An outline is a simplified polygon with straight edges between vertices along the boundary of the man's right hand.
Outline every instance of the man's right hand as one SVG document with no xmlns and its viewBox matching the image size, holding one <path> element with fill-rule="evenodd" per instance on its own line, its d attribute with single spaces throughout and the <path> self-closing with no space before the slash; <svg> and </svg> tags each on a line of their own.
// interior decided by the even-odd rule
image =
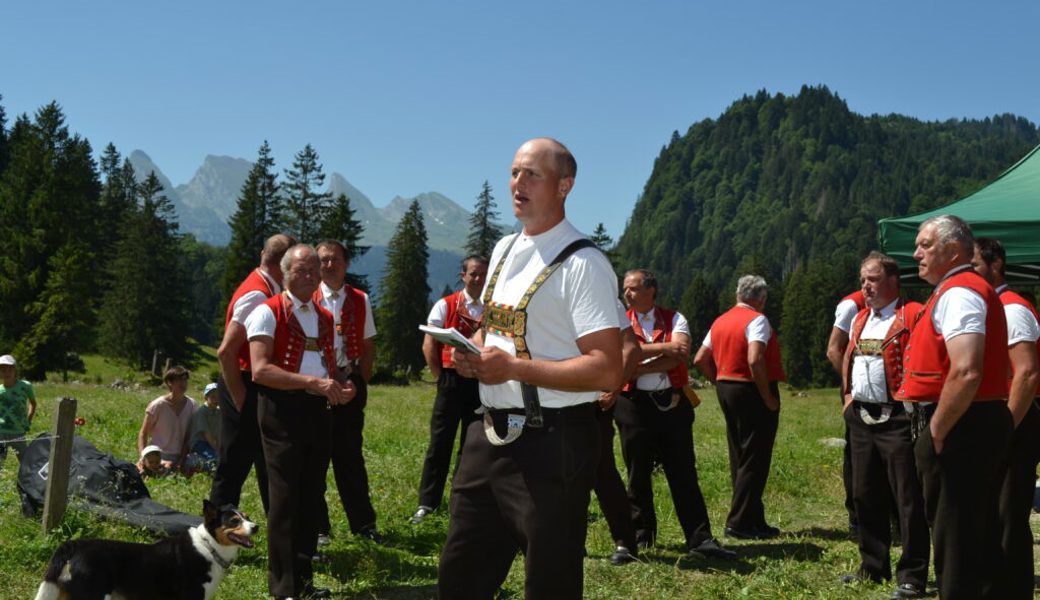
<svg viewBox="0 0 1040 600">
<path fill-rule="evenodd" d="M 770 394 L 764 398 L 764 402 L 768 410 L 775 412 L 779 410 L 780 406 L 779 399 Z"/>
<path fill-rule="evenodd" d="M 353 399 L 356 394 L 356 390 L 352 382 L 348 381 L 342 384 L 334 379 L 325 378 L 317 380 L 312 389 L 314 391 L 326 397 L 331 405 L 335 406 L 349 403 Z"/>
</svg>

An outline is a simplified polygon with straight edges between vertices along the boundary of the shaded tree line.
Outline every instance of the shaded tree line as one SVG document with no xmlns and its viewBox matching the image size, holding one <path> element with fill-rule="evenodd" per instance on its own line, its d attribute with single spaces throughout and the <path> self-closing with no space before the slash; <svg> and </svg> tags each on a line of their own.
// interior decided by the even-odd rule
<svg viewBox="0 0 1040 600">
<path fill-rule="evenodd" d="M 929 210 L 970 194 L 1003 171 L 1040 142 L 1040 131 L 1029 120 L 1007 114 L 985 119 L 926 122 L 898 115 L 858 115 L 826 87 L 806 87 L 794 96 L 762 92 L 736 100 L 720 117 L 694 123 L 683 136 L 676 131 L 655 160 L 653 169 L 615 250 L 621 265 L 651 268 L 664 279 L 663 302 L 678 306 L 688 318 L 697 341 L 715 317 L 733 303 L 736 279 L 749 272 L 765 276 L 771 287 L 766 312 L 778 330 L 789 380 L 796 386 L 832 385 L 837 381 L 824 355 L 836 301 L 857 287 L 859 260 L 877 246 L 877 219 Z"/>
</svg>

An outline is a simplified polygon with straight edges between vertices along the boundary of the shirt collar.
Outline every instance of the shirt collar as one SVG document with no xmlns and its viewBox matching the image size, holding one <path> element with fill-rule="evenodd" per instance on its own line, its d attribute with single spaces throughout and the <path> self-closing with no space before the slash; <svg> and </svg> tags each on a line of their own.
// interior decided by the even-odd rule
<svg viewBox="0 0 1040 600">
<path fill-rule="evenodd" d="M 900 299 L 896 298 L 892 302 L 878 310 L 871 309 L 871 317 L 876 318 L 885 319 L 894 316 L 896 305 Z"/>
<path fill-rule="evenodd" d="M 972 269 L 971 264 L 962 264 L 955 267 L 950 270 L 942 277 L 940 281 L 936 286 L 937 289 L 942 283 L 942 282 L 956 274 Z"/>
<path fill-rule="evenodd" d="M 338 293 L 341 298 L 345 294 L 345 284 L 338 289 L 334 290 L 330 287 L 323 281 L 320 284 L 323 299 L 324 298 L 329 298 L 334 293 Z"/>
<path fill-rule="evenodd" d="M 310 309 L 311 302 L 309 298 L 305 301 L 301 300 L 294 296 L 292 292 L 287 289 L 285 292 L 288 297 L 292 301 L 294 310 L 296 311 L 300 310 L 301 307 L 306 306 Z"/>
<path fill-rule="evenodd" d="M 464 303 L 468 305 L 479 302 L 478 300 L 471 297 L 465 287 L 463 287 L 462 291 Z"/>
<path fill-rule="evenodd" d="M 995 288 L 995 290 L 998 295 L 1009 289 L 1009 287 L 1007 283 L 1005 283 Z"/>
</svg>

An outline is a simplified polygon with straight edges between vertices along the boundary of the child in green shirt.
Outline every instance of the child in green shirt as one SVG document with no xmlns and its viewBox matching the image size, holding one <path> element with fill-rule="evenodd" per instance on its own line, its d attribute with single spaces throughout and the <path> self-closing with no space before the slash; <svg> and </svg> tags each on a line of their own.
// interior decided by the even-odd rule
<svg viewBox="0 0 1040 600">
<path fill-rule="evenodd" d="M 8 446 L 13 447 L 20 461 L 22 453 L 27 446 L 26 437 L 37 408 L 34 392 L 30 382 L 17 379 L 17 363 L 12 355 L 2 355 L 0 359 L 0 406 L 0 466 L 5 461 Z"/>
</svg>

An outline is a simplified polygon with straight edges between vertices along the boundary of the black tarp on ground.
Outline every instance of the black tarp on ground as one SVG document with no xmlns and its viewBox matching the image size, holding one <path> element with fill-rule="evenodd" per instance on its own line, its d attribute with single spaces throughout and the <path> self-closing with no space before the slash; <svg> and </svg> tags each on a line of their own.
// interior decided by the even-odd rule
<svg viewBox="0 0 1040 600">
<path fill-rule="evenodd" d="M 135 465 L 101 452 L 83 437 L 75 436 L 73 441 L 68 495 L 70 502 L 75 508 L 89 511 L 106 518 L 145 528 L 157 533 L 173 535 L 201 523 L 201 517 L 183 513 L 153 501 Z M 46 490 L 46 482 L 51 440 L 49 434 L 41 434 L 29 444 L 22 456 L 17 485 L 22 501 L 23 513 L 28 517 L 35 517 L 42 511 Z"/>
</svg>

